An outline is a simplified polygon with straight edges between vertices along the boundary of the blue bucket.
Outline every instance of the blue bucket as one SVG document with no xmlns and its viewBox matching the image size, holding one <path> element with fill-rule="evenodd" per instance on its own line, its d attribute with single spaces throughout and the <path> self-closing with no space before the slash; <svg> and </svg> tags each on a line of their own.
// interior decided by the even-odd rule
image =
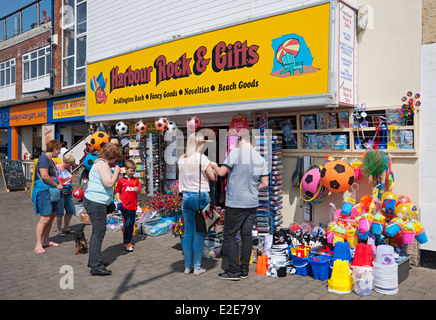
<svg viewBox="0 0 436 320">
<path fill-rule="evenodd" d="M 330 278 L 330 257 L 324 256 L 314 256 L 309 259 L 314 278 L 318 280 L 324 281 Z"/>
<path fill-rule="evenodd" d="M 296 269 L 296 274 L 299 275 L 304 276 L 308 276 L 311 272 L 311 267 L 309 263 L 309 258 L 299 258 L 295 256 L 292 256 L 293 261 L 295 269 Z"/>
</svg>

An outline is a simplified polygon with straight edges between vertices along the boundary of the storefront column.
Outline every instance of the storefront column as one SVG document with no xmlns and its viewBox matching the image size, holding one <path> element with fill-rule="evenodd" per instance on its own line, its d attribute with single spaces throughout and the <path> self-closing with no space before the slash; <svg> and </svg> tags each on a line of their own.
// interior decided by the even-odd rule
<svg viewBox="0 0 436 320">
<path fill-rule="evenodd" d="M 10 127 L 8 131 L 8 159 L 13 160 L 19 160 L 19 146 L 20 148 L 19 139 L 19 128 L 17 127 Z"/>
</svg>

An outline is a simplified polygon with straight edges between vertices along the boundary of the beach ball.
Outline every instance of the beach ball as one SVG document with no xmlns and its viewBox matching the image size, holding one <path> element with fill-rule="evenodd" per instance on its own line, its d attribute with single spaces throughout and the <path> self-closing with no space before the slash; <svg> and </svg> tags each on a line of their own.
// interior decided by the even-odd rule
<svg viewBox="0 0 436 320">
<path fill-rule="evenodd" d="M 334 193 L 338 193 L 343 192 L 349 189 L 354 182 L 355 176 L 353 168 L 346 162 L 342 160 L 334 160 L 326 163 L 321 171 L 321 182 L 324 187 L 328 190 Z"/>
<path fill-rule="evenodd" d="M 116 124 L 115 129 L 118 134 L 126 134 L 128 131 L 128 126 L 122 121 L 121 121 Z"/>
<path fill-rule="evenodd" d="M 92 147 L 96 150 L 101 150 L 105 144 L 109 143 L 109 137 L 107 133 L 100 131 L 98 131 L 91 135 L 91 137 L 90 142 Z"/>
<path fill-rule="evenodd" d="M 135 130 L 137 134 L 141 134 L 145 132 L 147 130 L 147 126 L 144 124 L 142 120 L 138 121 L 135 125 Z"/>
<path fill-rule="evenodd" d="M 165 131 L 167 129 L 168 125 L 168 120 L 165 118 L 163 117 L 161 117 L 155 121 L 155 126 L 157 130 L 161 131 Z"/>
<path fill-rule="evenodd" d="M 191 131 L 197 132 L 200 128 L 201 127 L 201 123 L 199 119 L 196 117 L 191 117 L 187 120 L 186 125 L 188 130 Z"/>
<path fill-rule="evenodd" d="M 411 216 L 412 212 L 413 205 L 412 205 L 408 203 L 401 203 L 396 206 L 394 212 L 396 217 L 406 219 Z"/>
<path fill-rule="evenodd" d="M 310 199 L 314 197 L 317 193 L 320 185 L 320 169 L 317 167 L 309 170 L 303 175 L 301 185 L 302 191 L 305 196 Z"/>
<path fill-rule="evenodd" d="M 77 199 L 79 199 L 83 198 L 84 194 L 83 190 L 79 188 L 77 190 L 76 188 L 73 192 L 73 196 Z"/>
<path fill-rule="evenodd" d="M 97 158 L 98 158 L 98 154 L 94 153 L 88 153 L 85 157 L 83 161 L 83 164 L 88 171 L 90 171 L 92 166 Z"/>
</svg>

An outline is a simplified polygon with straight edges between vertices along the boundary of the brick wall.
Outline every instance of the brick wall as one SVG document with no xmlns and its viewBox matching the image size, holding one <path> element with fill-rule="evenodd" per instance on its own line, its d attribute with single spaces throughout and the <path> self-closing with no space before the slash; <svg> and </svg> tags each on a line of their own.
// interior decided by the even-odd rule
<svg viewBox="0 0 436 320">
<path fill-rule="evenodd" d="M 22 55 L 46 46 L 50 43 L 46 40 L 51 37 L 51 29 L 44 31 L 43 26 L 28 31 L 20 35 L 3 42 L 0 45 L 0 62 L 11 59 L 15 57 L 16 61 L 16 97 L 15 101 L 33 101 L 35 96 L 38 98 L 48 98 L 52 97 L 46 91 L 38 94 L 33 94 L 29 96 L 22 96 L 22 67 L 23 69 L 22 59 Z M 62 1 L 54 1 L 53 34 L 58 34 L 58 45 L 52 45 L 52 77 L 54 94 L 61 93 L 66 93 L 70 91 L 76 91 L 79 89 L 85 89 L 85 85 L 78 86 L 66 89 L 62 89 L 62 28 L 61 30 L 62 9 L 61 11 Z M 0 107 L 10 105 L 13 100 L 7 101 L 0 101 Z"/>
</svg>

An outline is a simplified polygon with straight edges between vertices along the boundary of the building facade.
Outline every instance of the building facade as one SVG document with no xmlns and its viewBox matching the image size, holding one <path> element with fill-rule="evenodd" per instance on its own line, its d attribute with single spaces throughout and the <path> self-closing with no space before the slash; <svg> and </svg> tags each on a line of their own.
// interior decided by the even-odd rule
<svg viewBox="0 0 436 320">
<path fill-rule="evenodd" d="M 88 125 L 84 122 L 85 108 L 85 71 L 86 49 L 86 1 L 39 0 L 33 2 L 1 19 L 0 63 L 1 69 L 0 84 L 1 141 L 3 156 L 13 160 L 19 159 L 24 161 L 36 158 L 44 151 L 46 142 L 55 138 L 66 142 L 69 148 L 88 132 Z"/>
</svg>

